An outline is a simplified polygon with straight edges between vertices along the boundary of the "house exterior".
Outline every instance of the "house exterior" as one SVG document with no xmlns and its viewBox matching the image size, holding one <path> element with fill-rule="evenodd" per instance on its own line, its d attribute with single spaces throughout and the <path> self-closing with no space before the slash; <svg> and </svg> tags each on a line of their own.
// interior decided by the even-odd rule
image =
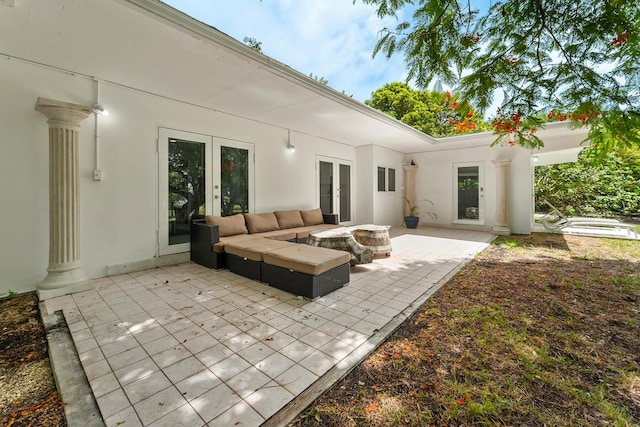
<svg viewBox="0 0 640 427">
<path fill-rule="evenodd" d="M 3 0 L 0 4 L 0 127 L 4 132 L 0 162 L 1 221 L 0 226 L 0 295 L 45 289 L 42 282 L 71 279 L 83 286 L 89 279 L 188 261 L 190 248 L 180 235 L 179 219 L 188 201 L 172 193 L 172 159 L 190 153 L 201 161 L 202 176 L 199 214 L 220 214 L 230 199 L 223 180 L 237 165 L 224 157 L 239 155 L 244 159 L 243 179 L 245 186 L 242 205 L 251 212 L 318 207 L 340 213 L 343 224 L 372 223 L 402 226 L 406 195 L 437 216 L 421 215 L 421 224 L 449 227 L 467 227 L 500 232 L 530 233 L 533 215 L 532 153 L 519 148 L 490 148 L 491 134 L 480 134 L 436 140 L 255 51 L 220 32 L 156 0 Z M 539 133 L 546 145 L 539 155 L 577 148 L 585 135 L 558 123 Z M 475 202 L 461 201 L 459 189 L 475 190 Z M 111 112 L 101 116 L 98 106 Z"/>
</svg>

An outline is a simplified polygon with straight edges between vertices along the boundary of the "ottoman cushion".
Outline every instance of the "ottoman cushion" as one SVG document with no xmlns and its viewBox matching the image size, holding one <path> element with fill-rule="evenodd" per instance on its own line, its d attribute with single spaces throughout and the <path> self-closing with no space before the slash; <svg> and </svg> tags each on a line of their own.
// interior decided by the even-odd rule
<svg viewBox="0 0 640 427">
<path fill-rule="evenodd" d="M 311 275 L 318 275 L 339 266 L 350 262 L 350 256 L 347 252 L 301 244 L 295 244 L 295 245 L 271 251 L 263 254 L 263 261 L 268 264 L 292 270 Z"/>
<path fill-rule="evenodd" d="M 293 245 L 297 245 L 294 243 L 281 241 L 263 238 L 259 239 L 253 239 L 237 241 L 229 243 L 225 246 L 225 252 L 234 255 L 255 261 L 263 261 L 263 253 L 265 253 L 277 249 L 281 249 Z"/>
</svg>

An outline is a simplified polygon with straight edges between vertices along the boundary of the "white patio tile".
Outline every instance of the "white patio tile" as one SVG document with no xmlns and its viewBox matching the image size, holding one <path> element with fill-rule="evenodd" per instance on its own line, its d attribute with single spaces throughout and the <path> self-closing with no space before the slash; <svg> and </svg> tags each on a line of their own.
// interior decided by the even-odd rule
<svg viewBox="0 0 640 427">
<path fill-rule="evenodd" d="M 151 356 L 157 365 L 161 368 L 165 368 L 192 355 L 183 345 L 178 345 Z"/>
<path fill-rule="evenodd" d="M 293 395 L 296 396 L 307 388 L 316 381 L 320 377 L 306 369 L 300 365 L 296 364 L 279 375 L 274 379 L 278 384 L 286 389 Z"/>
<path fill-rule="evenodd" d="M 295 340 L 282 349 L 281 353 L 284 354 L 293 361 L 298 362 L 307 356 L 315 351 L 315 348 L 299 340 Z"/>
<path fill-rule="evenodd" d="M 124 336 L 116 341 L 109 344 L 103 345 L 101 347 L 104 356 L 108 358 L 128 350 L 135 348 L 139 346 L 138 342 L 131 336 Z"/>
<path fill-rule="evenodd" d="M 175 387 L 171 386 L 163 390 L 133 405 L 141 420 L 144 425 L 149 425 L 153 422 L 161 418 L 187 403 L 185 400 Z"/>
<path fill-rule="evenodd" d="M 105 359 L 104 359 L 97 362 L 83 366 L 84 371 L 87 378 L 90 381 L 112 372 L 112 369 Z"/>
<path fill-rule="evenodd" d="M 158 339 L 142 344 L 142 346 L 148 354 L 153 355 L 174 347 L 180 344 L 174 337 L 170 335 L 166 335 Z"/>
<path fill-rule="evenodd" d="M 272 379 L 254 367 L 250 367 L 225 382 L 236 394 L 238 394 L 240 397 L 245 398 L 269 382 Z"/>
<path fill-rule="evenodd" d="M 313 330 L 313 328 L 309 326 L 305 325 L 301 323 L 295 323 L 282 330 L 287 334 L 297 339 L 299 339 Z"/>
<path fill-rule="evenodd" d="M 267 419 L 273 415 L 293 398 L 294 396 L 283 387 L 273 381 L 264 387 L 258 390 L 246 398 L 245 401 L 263 417 Z"/>
<path fill-rule="evenodd" d="M 116 377 L 122 386 L 145 377 L 159 370 L 158 366 L 149 357 L 114 371 Z"/>
<path fill-rule="evenodd" d="M 332 339 L 332 337 L 321 332 L 317 330 L 313 330 L 299 339 L 300 341 L 311 346 L 315 348 L 319 348 L 328 342 Z"/>
<path fill-rule="evenodd" d="M 253 337 L 257 340 L 264 340 L 274 336 L 278 331 L 278 329 L 270 325 L 266 324 L 261 324 L 249 330 L 246 333 Z"/>
<path fill-rule="evenodd" d="M 266 323 L 271 326 L 277 329 L 283 329 L 291 325 L 291 324 L 295 323 L 295 320 L 294 320 L 289 317 L 285 315 L 278 315 L 278 316 L 272 319 L 267 320 Z"/>
<path fill-rule="evenodd" d="M 201 352 L 218 344 L 217 340 L 207 333 L 191 338 L 181 344 L 188 349 L 192 354 L 196 354 Z"/>
<path fill-rule="evenodd" d="M 348 328 L 352 326 L 360 321 L 360 318 L 351 315 L 349 314 L 343 313 L 332 319 L 333 322 L 345 327 Z"/>
<path fill-rule="evenodd" d="M 269 347 L 266 343 L 262 342 L 257 342 L 252 345 L 238 352 L 240 356 L 251 364 L 254 364 L 264 359 L 275 352 L 275 350 Z"/>
<path fill-rule="evenodd" d="M 207 331 L 215 338 L 220 341 L 223 341 L 239 334 L 242 333 L 242 330 L 232 324 L 229 324 L 221 328 Z"/>
<path fill-rule="evenodd" d="M 224 381 L 226 381 L 248 368 L 250 364 L 236 354 L 232 354 L 232 355 L 208 368 L 219 378 Z"/>
<path fill-rule="evenodd" d="M 295 362 L 287 357 L 281 354 L 276 352 L 259 362 L 253 365 L 258 369 L 272 378 L 274 378 L 282 373 L 295 364 Z"/>
<path fill-rule="evenodd" d="M 191 356 L 164 368 L 163 371 L 164 373 L 170 380 L 174 384 L 188 377 L 205 369 L 205 366 L 195 356 Z"/>
<path fill-rule="evenodd" d="M 236 427 L 258 427 L 266 420 L 245 402 L 241 401 L 207 424 L 208 427 L 227 427 L 231 426 Z"/>
<path fill-rule="evenodd" d="M 242 333 L 223 341 L 223 344 L 229 348 L 236 353 L 237 353 L 246 348 L 256 343 L 258 341 L 253 337 L 245 333 Z"/>
<path fill-rule="evenodd" d="M 294 337 L 283 332 L 279 331 L 271 336 L 264 338 L 262 342 L 266 343 L 268 346 L 276 351 L 279 351 L 288 345 L 292 342 L 296 340 Z"/>
<path fill-rule="evenodd" d="M 104 419 L 106 427 L 119 427 L 123 426 L 132 427 L 141 427 L 143 426 L 135 410 L 132 406 L 128 406 L 128 407 L 119 412 Z"/>
<path fill-rule="evenodd" d="M 139 361 L 148 358 L 149 356 L 143 348 L 138 346 L 134 348 L 118 354 L 108 358 L 107 360 L 112 369 L 115 371 Z"/>
<path fill-rule="evenodd" d="M 120 385 L 113 373 L 110 370 L 108 373 L 100 377 L 94 379 L 90 381 L 90 385 L 94 395 L 96 398 L 102 396 L 115 390 L 120 388 Z"/>
<path fill-rule="evenodd" d="M 321 332 L 333 338 L 334 338 L 348 328 L 344 326 L 339 324 L 332 321 L 328 321 L 322 325 L 317 328 L 317 331 Z"/>
<path fill-rule="evenodd" d="M 131 403 L 135 404 L 171 386 L 171 382 L 167 378 L 161 371 L 156 371 L 140 379 L 127 384 L 123 387 L 124 391 Z"/>
<path fill-rule="evenodd" d="M 192 406 L 205 422 L 209 423 L 221 414 L 236 405 L 242 399 L 225 384 L 221 384 L 213 389 L 194 399 L 190 403 Z"/>
<path fill-rule="evenodd" d="M 205 369 L 184 379 L 176 384 L 176 387 L 185 398 L 190 401 L 213 389 L 223 382 L 209 370 Z"/>
<path fill-rule="evenodd" d="M 312 372 L 320 377 L 322 375 L 332 367 L 338 361 L 334 358 L 333 358 L 318 350 L 317 350 L 312 353 L 300 361 L 299 364 Z"/>
<path fill-rule="evenodd" d="M 149 425 L 152 427 L 185 426 L 194 427 L 206 426 L 204 422 L 198 414 L 189 404 L 185 404 Z"/>
<path fill-rule="evenodd" d="M 104 356 L 100 348 L 95 348 L 78 354 L 80 360 L 83 366 L 88 365 L 104 360 Z"/>
<path fill-rule="evenodd" d="M 325 344 L 319 348 L 319 350 L 337 360 L 341 360 L 353 351 L 356 347 L 339 340 L 335 339 L 329 341 Z"/>
<path fill-rule="evenodd" d="M 131 406 L 129 401 L 121 388 L 115 390 L 100 397 L 96 398 L 102 417 L 106 419 L 126 409 Z"/>
<path fill-rule="evenodd" d="M 228 348 L 221 343 L 218 343 L 213 346 L 206 349 L 200 352 L 195 355 L 205 366 L 209 367 L 215 364 L 232 355 L 233 351 Z"/>
</svg>

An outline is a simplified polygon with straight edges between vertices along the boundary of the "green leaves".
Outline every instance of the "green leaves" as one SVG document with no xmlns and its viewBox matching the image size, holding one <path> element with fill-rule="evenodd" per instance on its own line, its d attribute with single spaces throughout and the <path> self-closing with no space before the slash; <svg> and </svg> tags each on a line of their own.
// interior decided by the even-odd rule
<svg viewBox="0 0 640 427">
<path fill-rule="evenodd" d="M 421 87 L 427 87 L 435 78 L 455 87 L 460 96 L 485 113 L 499 98 L 501 111 L 508 115 L 519 114 L 522 118 L 522 125 L 510 140 L 525 147 L 537 148 L 543 143 L 529 133 L 544 123 L 537 123 L 527 128 L 533 117 L 544 117 L 551 109 L 578 115 L 587 108 L 602 113 L 596 120 L 574 121 L 572 125 L 590 127 L 589 139 L 597 144 L 603 153 L 621 147 L 638 147 L 640 126 L 640 66 L 637 59 L 640 55 L 640 3 L 617 0 L 586 0 L 579 2 L 571 0 L 542 1 L 538 0 L 507 0 L 495 3 L 487 10 L 479 11 L 469 1 L 445 0 L 419 0 L 411 20 L 397 24 L 395 29 L 384 28 L 373 54 L 403 54 L 408 70 L 408 80 L 414 80 Z M 366 4 L 376 5 L 380 16 L 393 15 L 412 1 L 362 0 Z"/>
</svg>

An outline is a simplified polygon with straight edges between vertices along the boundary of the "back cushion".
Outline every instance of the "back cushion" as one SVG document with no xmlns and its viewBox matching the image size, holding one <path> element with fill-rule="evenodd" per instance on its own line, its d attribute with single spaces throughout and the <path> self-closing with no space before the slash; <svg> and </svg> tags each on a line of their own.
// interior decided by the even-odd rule
<svg viewBox="0 0 640 427">
<path fill-rule="evenodd" d="M 321 208 L 310 210 L 302 210 L 300 211 L 302 219 L 305 226 L 311 226 L 316 225 L 324 223 Z"/>
<path fill-rule="evenodd" d="M 247 226 L 249 233 L 258 233 L 279 230 L 278 222 L 275 214 L 271 213 L 261 213 L 259 214 L 244 214 Z"/>
<path fill-rule="evenodd" d="M 209 215 L 205 216 L 205 223 L 212 225 L 217 225 L 219 228 L 219 235 L 222 237 L 248 233 L 243 214 L 236 214 L 236 215 L 224 217 Z"/>
<path fill-rule="evenodd" d="M 280 229 L 285 229 L 299 227 L 305 226 L 303 220 L 299 210 L 286 210 L 284 211 L 275 211 L 274 213 L 277 219 Z"/>
</svg>

